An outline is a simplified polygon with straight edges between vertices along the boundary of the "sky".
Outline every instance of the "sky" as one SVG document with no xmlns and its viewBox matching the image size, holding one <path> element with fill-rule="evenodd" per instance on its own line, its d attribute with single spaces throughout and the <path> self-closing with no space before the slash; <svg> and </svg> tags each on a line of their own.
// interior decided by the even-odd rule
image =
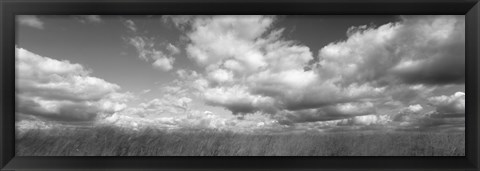
<svg viewBox="0 0 480 171">
<path fill-rule="evenodd" d="M 16 46 L 16 124 L 19 129 L 47 129 L 65 125 L 88 126 L 111 125 L 136 130 L 148 127 L 170 130 L 177 130 L 182 128 L 227 130 L 250 133 L 257 132 L 290 132 L 407 131 L 446 132 L 465 131 L 465 16 L 331 16 L 156 16 L 152 15 L 136 16 L 108 16 L 86 15 L 80 16 L 22 15 L 17 17 Z"/>
</svg>

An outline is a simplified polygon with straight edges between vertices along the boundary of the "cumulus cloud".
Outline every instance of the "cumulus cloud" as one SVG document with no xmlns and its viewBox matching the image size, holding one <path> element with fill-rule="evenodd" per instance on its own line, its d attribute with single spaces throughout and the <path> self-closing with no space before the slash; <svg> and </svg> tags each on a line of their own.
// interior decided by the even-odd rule
<svg viewBox="0 0 480 171">
<path fill-rule="evenodd" d="M 303 69 L 314 59 L 309 48 L 295 42 L 282 39 L 283 29 L 272 29 L 276 17 L 268 16 L 206 16 L 194 17 L 190 16 L 177 21 L 176 25 L 188 30 L 186 34 L 189 40 L 186 49 L 188 56 L 200 65 L 205 67 L 207 85 L 202 93 L 207 104 L 224 107 L 236 114 L 242 114 L 259 111 L 273 114 L 283 110 L 297 110 L 315 108 L 341 103 L 352 102 L 364 96 L 372 96 L 382 91 L 382 89 L 373 87 L 367 84 L 354 84 L 343 86 L 337 84 L 336 78 L 324 77 L 317 71 Z"/>
<path fill-rule="evenodd" d="M 17 16 L 17 21 L 19 24 L 31 27 L 38 29 L 44 29 L 44 25 L 43 21 L 40 20 L 37 16 L 33 15 L 21 15 Z"/>
<path fill-rule="evenodd" d="M 99 78 L 90 76 L 91 72 L 79 64 L 73 64 L 65 60 L 61 61 L 47 57 L 40 56 L 22 48 L 16 48 L 16 68 L 17 72 L 16 85 L 16 95 L 18 102 L 18 112 L 56 120 L 73 121 L 90 121 L 94 120 L 101 115 L 108 115 L 114 112 L 120 111 L 127 106 L 123 103 L 132 96 L 130 93 L 119 93 L 120 86 L 106 81 Z"/>
<path fill-rule="evenodd" d="M 449 96 L 444 95 L 432 97 L 428 99 L 431 105 L 435 107 L 437 112 L 440 114 L 460 114 L 464 115 L 465 113 L 465 93 L 463 92 L 457 92 Z"/>
<path fill-rule="evenodd" d="M 342 76 L 344 82 L 376 82 L 380 84 L 393 83 L 422 84 L 464 84 L 465 74 L 465 36 L 464 31 L 465 25 L 464 16 L 412 16 L 410 17 L 403 17 L 401 21 L 383 25 L 376 28 L 372 27 L 361 26 L 356 29 L 350 29 L 347 40 L 330 44 L 322 48 L 319 52 L 320 70 L 327 74 L 338 74 Z"/>
<path fill-rule="evenodd" d="M 266 63 L 263 59 L 258 47 L 254 47 L 254 41 L 266 31 L 273 21 L 273 17 L 253 16 L 212 16 L 210 17 L 198 17 L 193 21 L 191 23 L 192 30 L 187 35 L 191 42 L 186 49 L 189 57 L 193 59 L 200 64 L 205 65 L 215 64 L 222 61 L 223 59 L 232 58 L 240 63 L 241 66 L 247 69 L 257 69 L 262 66 L 266 65 Z"/>
<path fill-rule="evenodd" d="M 216 82 L 220 83 L 233 81 L 233 73 L 224 69 L 217 69 L 213 71 L 212 70 L 209 74 L 208 72 L 208 78 L 213 81 Z"/>
<path fill-rule="evenodd" d="M 162 57 L 158 57 L 160 58 L 156 59 L 154 63 L 151 64 L 154 66 L 154 67 L 163 71 L 168 71 L 172 69 L 173 67 L 172 65 L 174 61 L 174 58 Z"/>
<path fill-rule="evenodd" d="M 378 27 L 368 26 L 353 27 L 347 30 L 347 40 L 332 43 L 319 50 L 318 61 L 312 64 L 313 55 L 308 47 L 299 43 L 282 38 L 284 28 L 274 28 L 276 18 L 271 16 L 182 16 L 174 17 L 170 16 L 171 21 L 178 27 L 186 32 L 187 42 L 186 51 L 189 58 L 205 68 L 204 90 L 200 93 L 207 104 L 224 107 L 236 114 L 244 114 L 258 111 L 277 115 L 284 112 L 284 119 L 297 122 L 343 119 L 347 117 L 339 110 L 342 105 L 360 104 L 374 100 L 389 98 L 400 103 L 409 103 L 409 100 L 421 100 L 432 92 L 427 88 L 432 85 L 458 84 L 464 82 L 464 37 L 463 33 L 464 21 L 463 16 L 421 16 L 404 17 L 399 21 L 386 24 Z M 453 71 L 441 69 L 444 64 L 454 64 Z M 372 114 L 366 105 L 365 111 L 349 116 Z M 421 110 L 421 106 L 410 106 L 410 110 Z M 426 92 L 420 97 L 415 94 L 422 91 Z M 418 69 L 410 68 L 418 62 Z M 412 74 L 421 75 L 413 80 Z M 395 85 L 401 85 L 401 88 L 395 89 Z"/>
<path fill-rule="evenodd" d="M 416 105 L 412 105 L 408 106 L 408 110 L 412 111 L 413 112 L 418 112 L 422 110 L 423 108 L 421 105 L 417 104 Z"/>
<path fill-rule="evenodd" d="M 392 121 L 398 122 L 404 125 L 410 124 L 411 122 L 415 122 L 423 118 L 427 117 L 427 116 L 424 111 L 423 114 L 421 111 L 423 110 L 423 106 L 419 104 L 414 104 L 416 105 L 410 105 L 406 107 L 404 107 L 397 113 L 395 113 L 391 115 Z"/>
<path fill-rule="evenodd" d="M 309 70 L 308 72 L 301 72 L 304 77 L 295 76 L 295 74 L 291 75 L 279 76 L 272 75 L 271 79 L 265 78 L 265 82 L 259 80 L 258 84 L 252 85 L 252 92 L 275 98 L 282 105 L 282 109 L 295 110 L 310 109 L 341 103 L 355 102 L 365 98 L 374 98 L 385 90 L 382 88 L 375 88 L 368 84 L 358 85 L 360 84 L 352 84 L 344 87 L 340 86 L 333 80 L 326 80 L 322 81 L 317 79 L 313 80 L 308 79 L 319 77 L 310 77 L 312 76 Z M 295 84 L 295 80 L 299 80 L 299 84 Z M 303 80 L 299 78 L 304 78 Z"/>
<path fill-rule="evenodd" d="M 68 99 L 73 101 L 77 101 L 89 99 L 98 99 L 121 88 L 115 84 L 109 83 L 102 79 L 88 76 L 91 72 L 87 70 L 80 64 L 71 64 L 68 60 L 61 61 L 46 57 L 43 57 L 21 48 L 16 48 L 16 68 L 18 72 L 17 84 L 18 84 L 17 88 L 21 89 L 25 93 L 36 95 L 45 95 L 44 97 L 54 100 L 59 98 L 64 99 Z M 31 93 L 30 90 L 34 90 Z"/>
<path fill-rule="evenodd" d="M 169 43 L 166 48 L 170 53 L 171 54 L 173 55 L 178 54 L 180 53 L 180 49 L 177 47 Z"/>
<path fill-rule="evenodd" d="M 185 32 L 186 56 L 202 68 L 198 71 L 176 70 L 180 80 L 173 81 L 176 86 L 169 86 L 167 91 L 176 93 L 176 99 L 188 94 L 204 101 L 207 105 L 225 108 L 240 117 L 255 113 L 259 113 L 277 121 L 279 125 L 319 125 L 366 127 L 372 126 L 402 128 L 409 125 L 420 128 L 424 128 L 452 123 L 427 113 L 464 113 L 464 101 L 459 100 L 460 96 L 435 96 L 447 86 L 464 84 L 464 16 L 415 16 L 401 17 L 398 21 L 378 26 L 354 26 L 347 30 L 347 39 L 331 43 L 319 50 L 316 60 L 310 48 L 296 41 L 286 40 L 283 36 L 284 28 L 275 28 L 277 18 L 272 16 L 164 16 L 164 22 L 172 22 L 176 27 Z M 179 49 L 169 43 L 166 49 L 169 54 L 179 54 Z M 137 45 L 148 48 L 152 45 L 143 39 Z M 146 53 L 140 57 L 146 60 L 150 59 Z M 166 61 L 153 60 L 162 65 Z M 169 106 L 159 102 L 157 106 Z"/>
</svg>

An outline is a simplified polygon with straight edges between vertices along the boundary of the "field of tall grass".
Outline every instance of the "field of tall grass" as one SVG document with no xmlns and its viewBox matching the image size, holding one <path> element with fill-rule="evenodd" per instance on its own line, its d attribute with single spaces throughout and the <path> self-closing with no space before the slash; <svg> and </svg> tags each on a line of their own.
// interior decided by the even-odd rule
<svg viewBox="0 0 480 171">
<path fill-rule="evenodd" d="M 48 131 L 42 130 L 29 130 L 16 135 L 16 153 L 20 156 L 461 156 L 465 155 L 465 133 L 443 133 L 439 134 L 431 133 L 395 132 L 373 133 L 302 133 L 280 134 L 247 134 L 209 130 L 203 130 L 161 131 L 153 129 L 147 129 L 140 131 L 126 131 L 112 127 L 102 127 L 98 128 L 53 129 Z"/>
</svg>

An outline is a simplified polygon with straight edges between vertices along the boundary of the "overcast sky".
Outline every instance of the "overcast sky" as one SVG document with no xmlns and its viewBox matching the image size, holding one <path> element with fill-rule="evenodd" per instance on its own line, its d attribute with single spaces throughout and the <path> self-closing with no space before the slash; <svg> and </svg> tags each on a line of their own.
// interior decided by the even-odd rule
<svg viewBox="0 0 480 171">
<path fill-rule="evenodd" d="M 17 16 L 16 68 L 17 124 L 21 129 L 32 128 L 49 128 L 55 125 L 113 125 L 135 129 L 151 126 L 163 129 L 192 128 L 211 128 L 246 132 L 265 131 L 269 132 L 314 131 L 326 132 L 343 131 L 465 131 L 465 25 L 464 16 L 92 16 Z"/>
</svg>

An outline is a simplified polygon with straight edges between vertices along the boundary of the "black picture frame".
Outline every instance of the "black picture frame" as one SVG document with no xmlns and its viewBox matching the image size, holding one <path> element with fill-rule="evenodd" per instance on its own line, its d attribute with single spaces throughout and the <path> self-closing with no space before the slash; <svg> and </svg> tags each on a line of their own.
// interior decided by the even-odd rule
<svg viewBox="0 0 480 171">
<path fill-rule="evenodd" d="M 0 107 L 1 111 L 0 118 L 0 169 L 5 170 L 66 170 L 70 169 L 83 170 L 87 169 L 98 170 L 102 169 L 141 170 L 244 170 L 298 170 L 302 169 L 319 170 L 384 170 L 389 169 L 422 170 L 478 170 L 480 161 L 479 154 L 479 127 L 480 121 L 478 115 L 479 102 L 478 98 L 479 62 L 479 25 L 480 5 L 478 0 L 275 0 L 169 0 L 95 0 L 1 0 L 0 5 L 0 31 L 1 43 L 0 50 L 1 56 L 0 60 L 1 66 Z M 15 130 L 14 126 L 15 116 L 15 16 L 24 14 L 47 15 L 85 14 L 106 15 L 126 15 L 147 14 L 151 15 L 172 14 L 268 14 L 325 15 L 329 14 L 342 15 L 386 15 L 396 14 L 411 15 L 443 14 L 454 15 L 465 15 L 466 23 L 466 144 L 466 156 L 458 157 L 159 157 L 23 157 L 15 156 Z"/>
</svg>

